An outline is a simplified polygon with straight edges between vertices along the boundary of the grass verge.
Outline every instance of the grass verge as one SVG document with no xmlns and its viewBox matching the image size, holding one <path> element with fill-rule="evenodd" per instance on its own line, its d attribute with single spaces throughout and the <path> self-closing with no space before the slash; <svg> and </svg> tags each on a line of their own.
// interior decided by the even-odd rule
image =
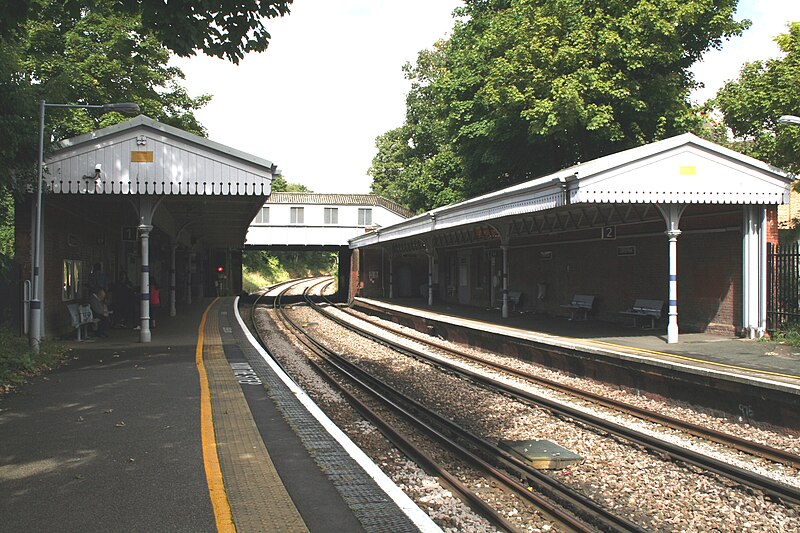
<svg viewBox="0 0 800 533">
<path fill-rule="evenodd" d="M 0 329 L 0 394 L 7 393 L 31 378 L 58 365 L 63 361 L 66 350 L 64 346 L 52 342 L 42 341 L 39 353 L 32 352 L 29 347 L 27 338 L 18 336 L 4 329 Z"/>
<path fill-rule="evenodd" d="M 800 325 L 795 324 L 785 330 L 774 332 L 772 340 L 779 343 L 790 345 L 796 347 L 800 347 Z"/>
<path fill-rule="evenodd" d="M 289 274 L 282 270 L 279 276 L 268 277 L 257 271 L 251 271 L 245 268 L 243 271 L 243 291 L 250 293 L 255 292 L 263 288 L 289 279 Z"/>
</svg>

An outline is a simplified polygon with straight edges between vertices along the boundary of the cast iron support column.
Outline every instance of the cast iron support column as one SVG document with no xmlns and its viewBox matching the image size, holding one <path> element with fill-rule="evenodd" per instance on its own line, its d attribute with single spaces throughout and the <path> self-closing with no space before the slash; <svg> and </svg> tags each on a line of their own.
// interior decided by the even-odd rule
<svg viewBox="0 0 800 533">
<path fill-rule="evenodd" d="M 389 254 L 389 296 L 388 294 L 389 299 L 394 299 L 393 280 L 393 255 Z"/>
<path fill-rule="evenodd" d="M 191 267 L 187 266 L 185 274 L 186 276 L 186 303 L 191 306 L 192 303 L 192 276 Z"/>
<path fill-rule="evenodd" d="M 433 306 L 434 297 L 433 282 L 434 257 L 432 252 L 428 252 L 428 305 Z"/>
<path fill-rule="evenodd" d="M 171 245 L 170 268 L 170 283 L 169 287 L 170 295 L 170 316 L 172 317 L 176 316 L 176 253 L 178 246 L 174 241 Z"/>
<path fill-rule="evenodd" d="M 759 317 L 757 334 L 760 339 L 767 334 L 767 293 L 768 289 L 767 284 L 767 229 L 768 223 L 766 206 L 762 205 L 758 207 L 760 211 L 759 248 Z"/>
<path fill-rule="evenodd" d="M 140 319 L 140 342 L 145 343 L 151 342 L 150 318 L 150 302 L 149 249 L 149 234 L 153 227 L 153 225 L 141 224 L 138 228 L 140 234 L 141 244 L 141 266 L 140 289 L 141 296 Z"/>
<path fill-rule="evenodd" d="M 502 255 L 502 318 L 509 318 L 508 282 L 508 245 L 501 245 Z"/>
<path fill-rule="evenodd" d="M 667 331 L 667 343 L 677 343 L 679 333 L 677 317 L 678 316 L 677 305 L 677 239 L 681 232 L 680 230 L 670 230 L 666 232 L 669 240 L 669 309 L 668 313 L 669 317 L 669 321 Z"/>
<path fill-rule="evenodd" d="M 679 229 L 679 220 L 685 208 L 684 204 L 659 204 L 657 206 L 661 212 L 665 220 L 667 227 L 666 233 L 669 243 L 669 275 L 668 279 L 669 289 L 668 312 L 667 343 L 677 343 L 679 335 L 677 302 L 678 304 L 677 287 L 677 242 L 678 236 L 682 233 Z"/>
</svg>

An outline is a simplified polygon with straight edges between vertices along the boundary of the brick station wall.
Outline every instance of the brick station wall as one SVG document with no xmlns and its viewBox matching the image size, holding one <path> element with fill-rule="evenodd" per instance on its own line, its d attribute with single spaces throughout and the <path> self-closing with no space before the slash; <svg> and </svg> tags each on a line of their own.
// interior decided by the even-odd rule
<svg viewBox="0 0 800 533">
<path fill-rule="evenodd" d="M 616 240 L 602 240 L 598 228 L 512 241 L 509 251 L 509 290 L 524 292 L 523 311 L 568 316 L 568 311 L 560 306 L 568 303 L 574 294 L 588 294 L 596 296 L 592 318 L 619 323 L 627 319 L 618 313 L 631 307 L 635 299 L 661 300 L 665 303 L 661 326 L 667 321 L 669 247 L 663 220 L 654 220 L 646 223 L 618 226 Z M 682 233 L 678 239 L 678 311 L 680 329 L 684 332 L 740 333 L 742 325 L 742 206 L 691 206 L 686 209 L 680 224 Z M 439 302 L 457 303 L 457 294 L 447 292 L 447 283 L 453 283 L 450 261 L 460 253 L 469 255 L 472 306 L 490 306 L 490 284 L 499 279 L 502 257 L 497 241 L 466 250 L 450 249 L 438 251 L 438 286 L 436 297 Z M 388 297 L 388 259 L 381 265 L 380 250 L 376 248 L 363 255 L 361 271 L 365 285 L 360 294 L 379 297 L 383 282 Z M 427 264 L 425 256 L 415 257 L 396 257 L 394 264 L 395 297 L 419 296 L 414 289 L 413 294 L 399 294 L 400 277 L 410 275 L 412 287 L 427 282 Z M 773 207 L 767 210 L 768 225 L 767 235 L 770 242 L 778 242 L 777 208 Z M 365 279 L 370 268 L 386 274 L 386 279 L 370 288 Z M 546 284 L 546 295 L 541 301 L 536 298 L 539 283 Z M 490 257 L 496 256 L 496 272 L 491 272 Z M 496 290 L 498 302 L 502 294 L 499 286 Z"/>
<path fill-rule="evenodd" d="M 83 261 L 83 279 L 85 284 L 93 264 L 99 262 L 103 264 L 110 283 L 113 279 L 116 269 L 114 247 L 119 235 L 119 229 L 89 222 L 86 217 L 66 209 L 50 206 L 45 202 L 44 220 L 42 237 L 44 245 L 43 267 L 45 280 L 43 297 L 44 307 L 45 337 L 54 338 L 70 333 L 72 328 L 66 305 L 80 300 L 63 301 L 62 286 L 64 259 Z M 16 211 L 16 257 L 23 269 L 25 279 L 31 279 L 31 225 L 30 204 L 23 204 Z"/>
</svg>

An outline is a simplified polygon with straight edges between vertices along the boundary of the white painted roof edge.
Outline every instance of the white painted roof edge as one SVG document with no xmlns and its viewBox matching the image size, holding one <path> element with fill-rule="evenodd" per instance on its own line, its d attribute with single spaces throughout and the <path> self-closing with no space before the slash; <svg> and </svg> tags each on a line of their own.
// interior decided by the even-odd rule
<svg viewBox="0 0 800 533">
<path fill-rule="evenodd" d="M 273 175 L 279 173 L 277 166 L 270 161 L 180 129 L 160 122 L 144 115 L 138 115 L 130 120 L 60 141 L 56 144 L 57 148 L 56 153 L 64 150 L 73 149 L 80 145 L 116 135 L 123 132 L 141 127 L 146 127 L 170 136 L 176 137 L 193 144 L 201 146 L 250 163 L 264 168 Z"/>
<path fill-rule="evenodd" d="M 545 176 L 454 204 L 440 207 L 397 223 L 349 240 L 351 248 L 358 248 L 433 230 L 453 226 L 458 224 L 441 224 L 435 225 L 435 221 L 445 218 L 466 217 L 471 212 L 491 209 L 505 199 L 511 197 L 543 198 L 561 192 L 567 179 L 580 181 L 611 169 L 678 149 L 684 146 L 693 145 L 761 172 L 785 183 L 787 188 L 794 178 L 783 170 L 701 138 L 691 133 L 686 133 L 659 141 L 604 156 L 586 163 L 578 164 Z M 490 216 L 483 219 L 488 220 L 496 217 Z"/>
</svg>

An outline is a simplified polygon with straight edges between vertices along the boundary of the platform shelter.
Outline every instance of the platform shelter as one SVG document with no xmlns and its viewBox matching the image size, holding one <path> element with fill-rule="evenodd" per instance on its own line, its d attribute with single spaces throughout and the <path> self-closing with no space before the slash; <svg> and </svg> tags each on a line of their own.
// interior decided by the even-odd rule
<svg viewBox="0 0 800 533">
<path fill-rule="evenodd" d="M 67 305 L 88 299 L 88 281 L 93 265 L 99 264 L 118 302 L 122 292 L 114 293 L 113 286 L 134 288 L 132 315 L 140 326 L 140 341 L 150 341 L 150 295 L 153 284 L 158 283 L 163 314 L 175 315 L 177 301 L 190 302 L 201 296 L 235 294 L 241 290 L 241 253 L 248 227 L 270 193 L 276 166 L 271 162 L 140 115 L 128 121 L 60 142 L 45 159 L 42 236 L 40 250 L 43 268 L 39 275 L 44 324 L 42 335 L 52 337 L 68 333 L 72 325 Z M 30 195 L 16 208 L 16 253 L 26 279 L 31 279 L 36 207 L 34 195 Z M 27 296 L 21 314 L 29 316 Z M 114 312 L 128 311 L 127 304 Z"/>
<path fill-rule="evenodd" d="M 437 302 L 497 308 L 504 318 L 511 313 L 541 313 L 570 316 L 569 306 L 576 296 L 592 296 L 587 319 L 623 321 L 637 300 L 663 304 L 655 328 L 666 328 L 668 343 L 678 342 L 678 331 L 735 333 L 750 337 L 765 335 L 767 310 L 767 242 L 778 242 L 777 206 L 788 201 L 792 178 L 781 170 L 690 134 L 685 134 L 593 160 L 489 194 L 433 210 L 388 227 L 378 229 L 349 241 L 354 254 L 350 275 L 360 280 L 360 295 L 375 297 L 418 297 Z M 378 283 L 363 283 L 370 278 Z"/>
</svg>

